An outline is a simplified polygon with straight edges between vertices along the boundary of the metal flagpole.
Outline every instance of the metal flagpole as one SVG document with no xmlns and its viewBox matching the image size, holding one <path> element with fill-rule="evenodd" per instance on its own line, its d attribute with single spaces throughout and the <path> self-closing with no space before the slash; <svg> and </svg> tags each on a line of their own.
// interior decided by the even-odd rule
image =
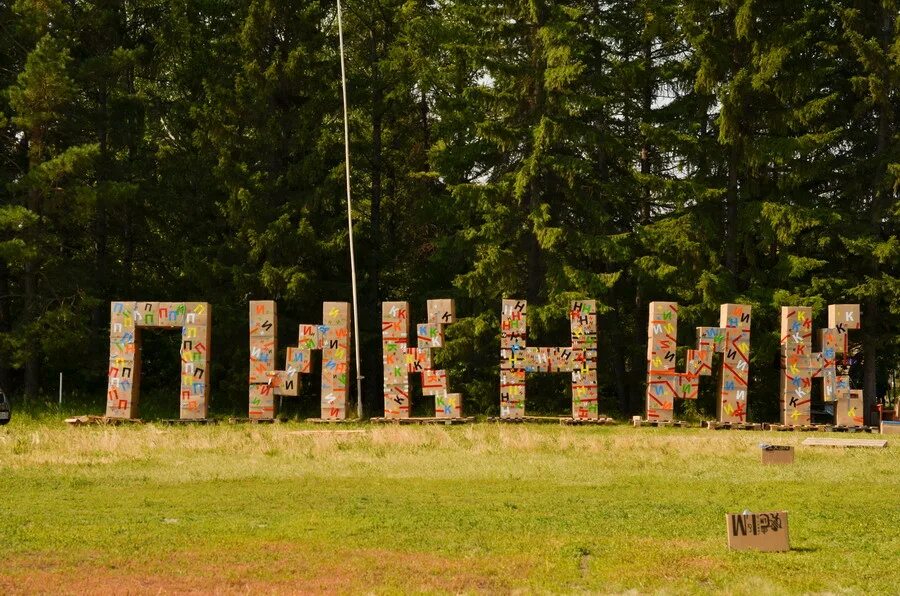
<svg viewBox="0 0 900 596">
<path fill-rule="evenodd" d="M 363 418 L 363 407 L 362 376 L 359 339 L 359 318 L 356 274 L 351 195 L 350 164 L 348 106 L 342 23 L 341 1 L 337 0 L 337 18 L 339 33 L 340 59 L 343 103 L 345 154 L 345 167 L 346 189 L 348 224 L 351 271 L 355 349 L 356 374 L 357 388 L 357 413 L 359 418 Z"/>
</svg>

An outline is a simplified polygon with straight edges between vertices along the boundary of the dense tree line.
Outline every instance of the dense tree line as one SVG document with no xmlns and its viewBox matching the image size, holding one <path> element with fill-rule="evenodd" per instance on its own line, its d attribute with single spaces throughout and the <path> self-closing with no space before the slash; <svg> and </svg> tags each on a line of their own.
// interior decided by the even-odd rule
<svg viewBox="0 0 900 596">
<path fill-rule="evenodd" d="M 528 298 L 535 346 L 565 342 L 567 300 L 587 296 L 599 300 L 601 411 L 629 414 L 642 410 L 648 303 L 674 299 L 683 305 L 681 344 L 693 343 L 693 326 L 714 324 L 722 302 L 747 302 L 753 305 L 751 418 L 777 419 L 779 311 L 782 305 L 812 305 L 825 326 L 824 306 L 836 302 L 861 302 L 864 312 L 852 376 L 870 401 L 883 394 L 900 355 L 900 133 L 900 20 L 897 0 L 617 0 L 346 0 L 345 13 L 365 391 L 369 414 L 381 406 L 380 301 L 409 300 L 418 319 L 428 298 L 455 297 L 461 317 L 440 357 L 471 413 L 498 411 L 498 309 L 502 296 Z M 246 408 L 247 300 L 277 298 L 286 346 L 295 321 L 317 321 L 323 300 L 350 300 L 336 13 L 332 0 L 0 0 L 0 387 L 25 398 L 50 390 L 60 370 L 75 388 L 103 403 L 110 299 L 205 300 L 214 303 L 213 411 L 238 413 Z M 161 335 L 146 346 L 145 385 L 175 394 L 175 342 Z M 529 409 L 567 412 L 566 379 L 548 374 L 529 391 Z M 711 382 L 696 407 L 714 413 Z"/>
</svg>

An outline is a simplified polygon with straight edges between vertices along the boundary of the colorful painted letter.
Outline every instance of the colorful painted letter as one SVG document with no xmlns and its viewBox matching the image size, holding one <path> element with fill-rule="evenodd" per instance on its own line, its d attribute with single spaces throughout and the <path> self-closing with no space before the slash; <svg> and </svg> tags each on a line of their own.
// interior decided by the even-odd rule
<svg viewBox="0 0 900 596">
<path fill-rule="evenodd" d="M 525 375 L 530 372 L 570 372 L 572 376 L 572 417 L 578 419 L 599 419 L 597 376 L 597 335 L 596 302 L 592 300 L 572 301 L 569 313 L 571 334 L 571 347 L 547 348 L 527 347 L 527 301 L 503 299 L 502 303 L 501 320 L 500 409 L 502 418 L 521 418 L 525 416 Z"/>
<path fill-rule="evenodd" d="M 211 313 L 209 303 L 201 302 L 111 302 L 110 349 L 106 416 L 112 418 L 137 418 L 138 414 L 141 361 L 141 329 L 145 327 L 162 328 L 181 328 L 181 372 L 180 417 L 184 419 L 205 419 L 208 413 Z"/>
<path fill-rule="evenodd" d="M 723 353 L 723 362 L 717 411 L 720 422 L 745 422 L 747 411 L 747 384 L 749 369 L 751 309 L 750 305 L 726 304 L 720 306 L 720 327 L 697 327 L 698 344 L 697 349 L 688 350 L 686 356 L 686 371 L 680 374 L 676 369 L 678 305 L 672 302 L 652 302 L 650 306 L 648 339 L 647 420 L 673 421 L 674 399 L 697 399 L 699 387 L 699 377 L 711 375 L 713 352 Z"/>
<path fill-rule="evenodd" d="M 452 299 L 427 300 L 427 322 L 416 326 L 417 348 L 408 347 L 409 319 L 409 304 L 405 302 L 383 302 L 382 307 L 382 330 L 384 389 L 384 418 L 409 418 L 410 412 L 409 382 L 408 373 L 421 373 L 423 395 L 435 396 L 435 418 L 458 418 L 462 416 L 462 401 L 460 393 L 449 393 L 446 370 L 434 370 L 432 362 L 432 351 L 444 345 L 444 326 L 455 322 L 455 305 Z"/>
<path fill-rule="evenodd" d="M 848 363 L 845 358 L 848 352 L 848 330 L 860 328 L 860 305 L 829 305 L 828 310 L 828 328 L 819 330 L 820 352 L 812 353 L 813 322 L 811 307 L 782 307 L 781 330 L 782 370 L 780 398 L 783 425 L 809 425 L 811 421 L 811 396 L 812 378 L 823 378 L 823 394 L 825 402 L 837 402 L 836 417 L 842 421 L 854 420 L 853 425 L 861 425 L 863 421 L 862 400 L 851 392 L 849 384 Z"/>
<path fill-rule="evenodd" d="M 288 347 L 286 353 L 286 364 L 283 370 L 275 370 L 275 360 L 277 353 L 277 307 L 275 301 L 250 301 L 249 325 L 250 343 L 249 413 L 250 419 L 273 419 L 277 414 L 277 403 L 274 396 L 298 396 L 301 374 L 309 374 L 311 370 L 311 350 L 322 350 L 321 397 L 321 419 L 346 419 L 347 394 L 350 348 L 349 303 L 339 302 L 323 302 L 323 325 L 301 324 L 299 328 L 298 347 Z"/>
</svg>

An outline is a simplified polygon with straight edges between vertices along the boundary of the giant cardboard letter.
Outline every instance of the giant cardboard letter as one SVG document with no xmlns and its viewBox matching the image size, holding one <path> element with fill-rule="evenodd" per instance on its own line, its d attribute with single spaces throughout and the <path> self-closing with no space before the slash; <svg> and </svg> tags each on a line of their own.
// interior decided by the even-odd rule
<svg viewBox="0 0 900 596">
<path fill-rule="evenodd" d="M 432 351 L 444 345 L 444 326 L 455 322 L 455 305 L 452 299 L 427 300 L 427 322 L 416 326 L 417 348 L 409 347 L 409 304 L 405 302 L 383 302 L 382 307 L 382 330 L 384 390 L 384 418 L 410 418 L 409 373 L 418 373 L 422 375 L 422 395 L 435 396 L 435 418 L 458 418 L 462 416 L 461 394 L 449 392 L 446 370 L 433 369 Z"/>
<path fill-rule="evenodd" d="M 669 421 L 673 420 L 674 399 L 696 399 L 699 391 L 699 376 L 712 375 L 712 357 L 715 352 L 723 353 L 723 357 L 717 413 L 720 422 L 744 423 L 747 411 L 747 385 L 749 369 L 751 306 L 741 304 L 725 304 L 720 306 L 720 327 L 697 327 L 698 348 L 686 351 L 686 372 L 677 372 L 676 364 L 678 304 L 673 302 L 651 302 L 648 329 L 648 370 L 646 414 L 648 420 Z"/>
<path fill-rule="evenodd" d="M 527 301 L 506 298 L 502 301 L 501 322 L 500 409 L 502 418 L 522 418 L 525 414 L 525 375 L 530 372 L 571 372 L 572 400 L 572 417 L 576 419 L 599 419 L 597 375 L 597 335 L 596 302 L 592 300 L 572 301 L 569 313 L 571 340 L 571 347 L 539 348 L 527 347 Z"/>
<path fill-rule="evenodd" d="M 286 354 L 286 364 L 283 370 L 275 370 L 275 360 L 277 353 L 277 307 L 275 301 L 250 301 L 250 339 L 249 416 L 253 419 L 273 419 L 277 413 L 276 395 L 295 396 L 299 395 L 300 375 L 311 373 L 311 350 L 322 350 L 321 395 L 321 419 L 345 419 L 347 405 L 350 344 L 349 303 L 339 302 L 323 302 L 323 325 L 299 324 L 298 347 L 288 347 Z"/>
<path fill-rule="evenodd" d="M 828 310 L 828 328 L 820 330 L 819 337 L 821 351 L 812 353 L 813 326 L 812 309 L 808 307 L 782 307 L 781 328 L 782 373 L 781 382 L 781 396 L 782 422 L 786 425 L 807 425 L 811 423 L 811 400 L 812 378 L 823 378 L 823 394 L 825 402 L 837 402 L 838 414 L 848 413 L 853 409 L 852 418 L 857 418 L 856 406 L 850 404 L 855 396 L 851 393 L 847 371 L 848 364 L 844 358 L 848 351 L 848 330 L 860 328 L 860 305 L 829 305 Z M 861 408 L 858 413 L 861 420 Z"/>
<path fill-rule="evenodd" d="M 141 361 L 141 328 L 181 328 L 181 372 L 180 415 L 181 419 L 205 419 L 208 414 L 211 313 L 210 304 L 203 302 L 127 302 L 120 301 L 111 303 L 110 349 L 106 416 L 112 418 L 137 418 L 138 414 Z"/>
</svg>

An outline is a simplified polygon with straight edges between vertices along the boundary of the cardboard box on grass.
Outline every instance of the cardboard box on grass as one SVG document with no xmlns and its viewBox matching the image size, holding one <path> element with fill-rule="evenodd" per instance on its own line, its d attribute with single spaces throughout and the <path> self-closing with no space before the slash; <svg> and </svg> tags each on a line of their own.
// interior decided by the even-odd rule
<svg viewBox="0 0 900 596">
<path fill-rule="evenodd" d="M 788 515 L 786 511 L 751 513 L 746 511 L 742 513 L 725 515 L 728 547 L 733 550 L 755 550 L 763 552 L 778 552 L 790 550 L 788 524 Z"/>
<path fill-rule="evenodd" d="M 766 464 L 790 464 L 794 463 L 795 449 L 791 446 L 764 444 L 760 444 L 761 452 L 761 463 Z"/>
<path fill-rule="evenodd" d="M 835 409 L 836 424 L 840 426 L 849 426 L 851 427 L 864 425 L 864 414 L 863 391 L 854 389 L 843 391 L 843 385 L 849 384 L 848 377 L 841 376 L 839 379 L 840 390 Z"/>
<path fill-rule="evenodd" d="M 882 420 L 880 424 L 880 434 L 896 434 L 900 435 L 900 421 L 886 421 Z"/>
</svg>

